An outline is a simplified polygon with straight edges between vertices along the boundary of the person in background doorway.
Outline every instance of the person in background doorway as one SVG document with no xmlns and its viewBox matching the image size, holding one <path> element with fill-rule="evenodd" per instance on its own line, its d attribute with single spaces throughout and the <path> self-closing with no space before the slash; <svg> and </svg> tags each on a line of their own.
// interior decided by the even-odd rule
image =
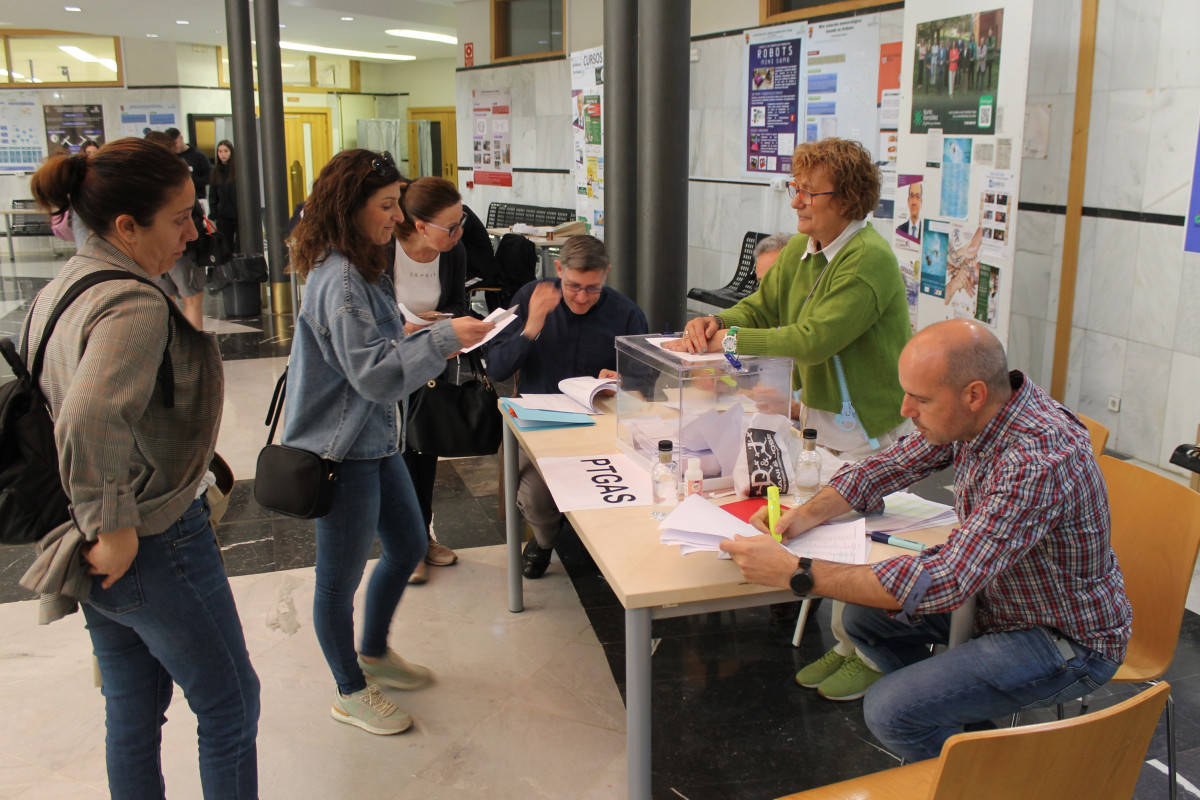
<svg viewBox="0 0 1200 800">
<path fill-rule="evenodd" d="M 221 140 L 216 147 L 217 161 L 212 171 L 209 193 L 209 214 L 225 241 L 225 245 L 230 253 L 241 253 L 238 237 L 238 211 L 236 181 L 236 171 L 233 144 L 227 140 Z"/>
<path fill-rule="evenodd" d="M 186 143 L 182 134 L 177 128 L 168 128 L 164 133 L 171 139 L 173 151 L 187 164 L 190 170 L 196 193 L 197 199 L 206 198 L 212 166 L 208 158 L 191 144 Z"/>
<path fill-rule="evenodd" d="M 431 321 L 467 315 L 465 286 L 466 252 L 461 242 L 466 218 L 460 193 L 450 181 L 437 177 L 424 177 L 411 182 L 401 181 L 401 206 L 405 219 L 396 225 L 389 279 L 393 282 L 397 302 L 423 319 Z M 438 459 L 436 454 L 419 453 L 406 448 L 403 455 L 418 499 L 428 539 L 428 551 L 408 580 L 412 583 L 424 583 L 428 577 L 428 566 L 450 566 L 457 562 L 457 556 L 452 549 L 438 542 L 433 533 L 433 497 Z M 406 336 L 425 327 L 405 321 Z M 454 367 L 452 362 L 442 374 L 445 379 Z"/>
</svg>

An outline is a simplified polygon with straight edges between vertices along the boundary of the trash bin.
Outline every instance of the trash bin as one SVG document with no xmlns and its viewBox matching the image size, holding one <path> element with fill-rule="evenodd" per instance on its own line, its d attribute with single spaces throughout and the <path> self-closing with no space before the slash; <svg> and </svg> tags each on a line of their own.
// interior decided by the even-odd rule
<svg viewBox="0 0 1200 800">
<path fill-rule="evenodd" d="M 262 308 L 260 294 L 259 282 L 235 282 L 229 284 L 222 289 L 223 300 L 226 318 L 260 316 Z"/>
<path fill-rule="evenodd" d="M 230 281 L 221 288 L 226 317 L 247 317 L 260 315 L 262 308 L 259 284 L 266 280 L 267 274 L 265 258 L 261 255 L 235 255 L 222 271 L 224 278 Z"/>
</svg>

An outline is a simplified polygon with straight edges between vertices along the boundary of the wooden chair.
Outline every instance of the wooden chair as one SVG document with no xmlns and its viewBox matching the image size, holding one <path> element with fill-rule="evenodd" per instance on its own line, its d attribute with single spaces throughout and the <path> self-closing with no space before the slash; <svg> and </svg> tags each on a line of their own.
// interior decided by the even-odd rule
<svg viewBox="0 0 1200 800">
<path fill-rule="evenodd" d="M 1200 494 L 1183 485 L 1139 466 L 1104 455 L 1098 460 L 1107 484 L 1112 520 L 1112 545 L 1122 569 L 1127 594 L 1133 608 L 1133 631 L 1124 662 L 1112 679 L 1113 682 L 1156 683 L 1171 665 L 1177 643 L 1189 588 L 1200 547 Z M 1170 798 L 1176 798 L 1176 751 L 1173 703 L 1168 694 L 1166 709 Z"/>
<path fill-rule="evenodd" d="M 1075 415 L 1084 423 L 1088 430 L 1092 445 L 1094 455 L 1097 459 L 1102 455 L 1110 432 L 1108 428 L 1097 421 L 1080 414 Z"/>
<path fill-rule="evenodd" d="M 1022 727 L 958 734 L 945 741 L 940 757 L 787 796 L 779 800 L 997 800 L 1020 798 L 1103 798 L 1113 800 L 1132 797 L 1148 746 L 1169 693 L 1169 684 L 1163 683 L 1109 708 L 1079 717 Z"/>
</svg>

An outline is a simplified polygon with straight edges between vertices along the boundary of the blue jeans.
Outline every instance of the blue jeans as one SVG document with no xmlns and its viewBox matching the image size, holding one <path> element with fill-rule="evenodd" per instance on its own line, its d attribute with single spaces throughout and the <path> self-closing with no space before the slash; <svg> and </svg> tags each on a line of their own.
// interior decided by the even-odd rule
<svg viewBox="0 0 1200 800">
<path fill-rule="evenodd" d="M 314 627 L 320 645 L 339 688 L 344 696 L 367 687 L 354 646 L 353 602 L 375 535 L 379 537 L 383 554 L 370 577 L 365 604 L 360 654 L 379 658 L 387 653 L 387 635 L 391 620 L 412 572 L 424 557 L 428 546 L 425 526 L 411 480 L 402 456 L 398 454 L 380 459 L 342 461 L 330 514 L 316 520 L 317 547 L 315 572 Z"/>
<path fill-rule="evenodd" d="M 894 620 L 882 610 L 847 604 L 842 623 L 857 648 L 877 664 L 885 675 L 868 689 L 864 702 L 864 718 L 871 731 L 892 752 L 910 761 L 937 757 L 946 738 L 963 731 L 966 724 L 1007 716 L 1019 711 L 1053 705 L 1091 693 L 1111 678 L 1119 665 L 1043 627 L 1000 633 L 985 634 L 935 656 L 929 652 L 929 644 L 947 644 L 950 614 L 927 614 L 921 623 L 912 625 Z"/>
<path fill-rule="evenodd" d="M 106 759 L 110 792 L 114 800 L 165 797 L 161 767 L 161 730 L 172 695 L 172 682 L 179 684 L 198 721 L 199 768 L 205 799 L 257 798 L 257 760 L 256 745 L 260 685 L 248 656 L 241 625 L 209 519 L 207 502 L 203 499 L 195 501 L 178 521 L 161 534 L 140 538 L 138 552 L 128 571 L 108 589 L 101 589 L 101 578 L 94 578 L 91 594 L 83 609 L 102 677 L 106 709 Z"/>
</svg>

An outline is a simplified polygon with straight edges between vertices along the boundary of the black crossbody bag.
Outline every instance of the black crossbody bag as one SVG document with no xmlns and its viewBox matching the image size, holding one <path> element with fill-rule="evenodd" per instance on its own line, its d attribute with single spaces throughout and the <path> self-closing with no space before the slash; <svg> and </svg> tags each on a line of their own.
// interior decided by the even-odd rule
<svg viewBox="0 0 1200 800">
<path fill-rule="evenodd" d="M 285 445 L 272 443 L 282 411 L 286 390 L 287 369 L 285 369 L 275 388 L 265 422 L 270 428 L 266 446 L 261 450 L 257 460 L 254 493 L 255 501 L 264 508 L 289 516 L 302 519 L 311 519 L 325 516 L 331 508 L 340 463 L 322 458 L 314 453 Z"/>
</svg>

